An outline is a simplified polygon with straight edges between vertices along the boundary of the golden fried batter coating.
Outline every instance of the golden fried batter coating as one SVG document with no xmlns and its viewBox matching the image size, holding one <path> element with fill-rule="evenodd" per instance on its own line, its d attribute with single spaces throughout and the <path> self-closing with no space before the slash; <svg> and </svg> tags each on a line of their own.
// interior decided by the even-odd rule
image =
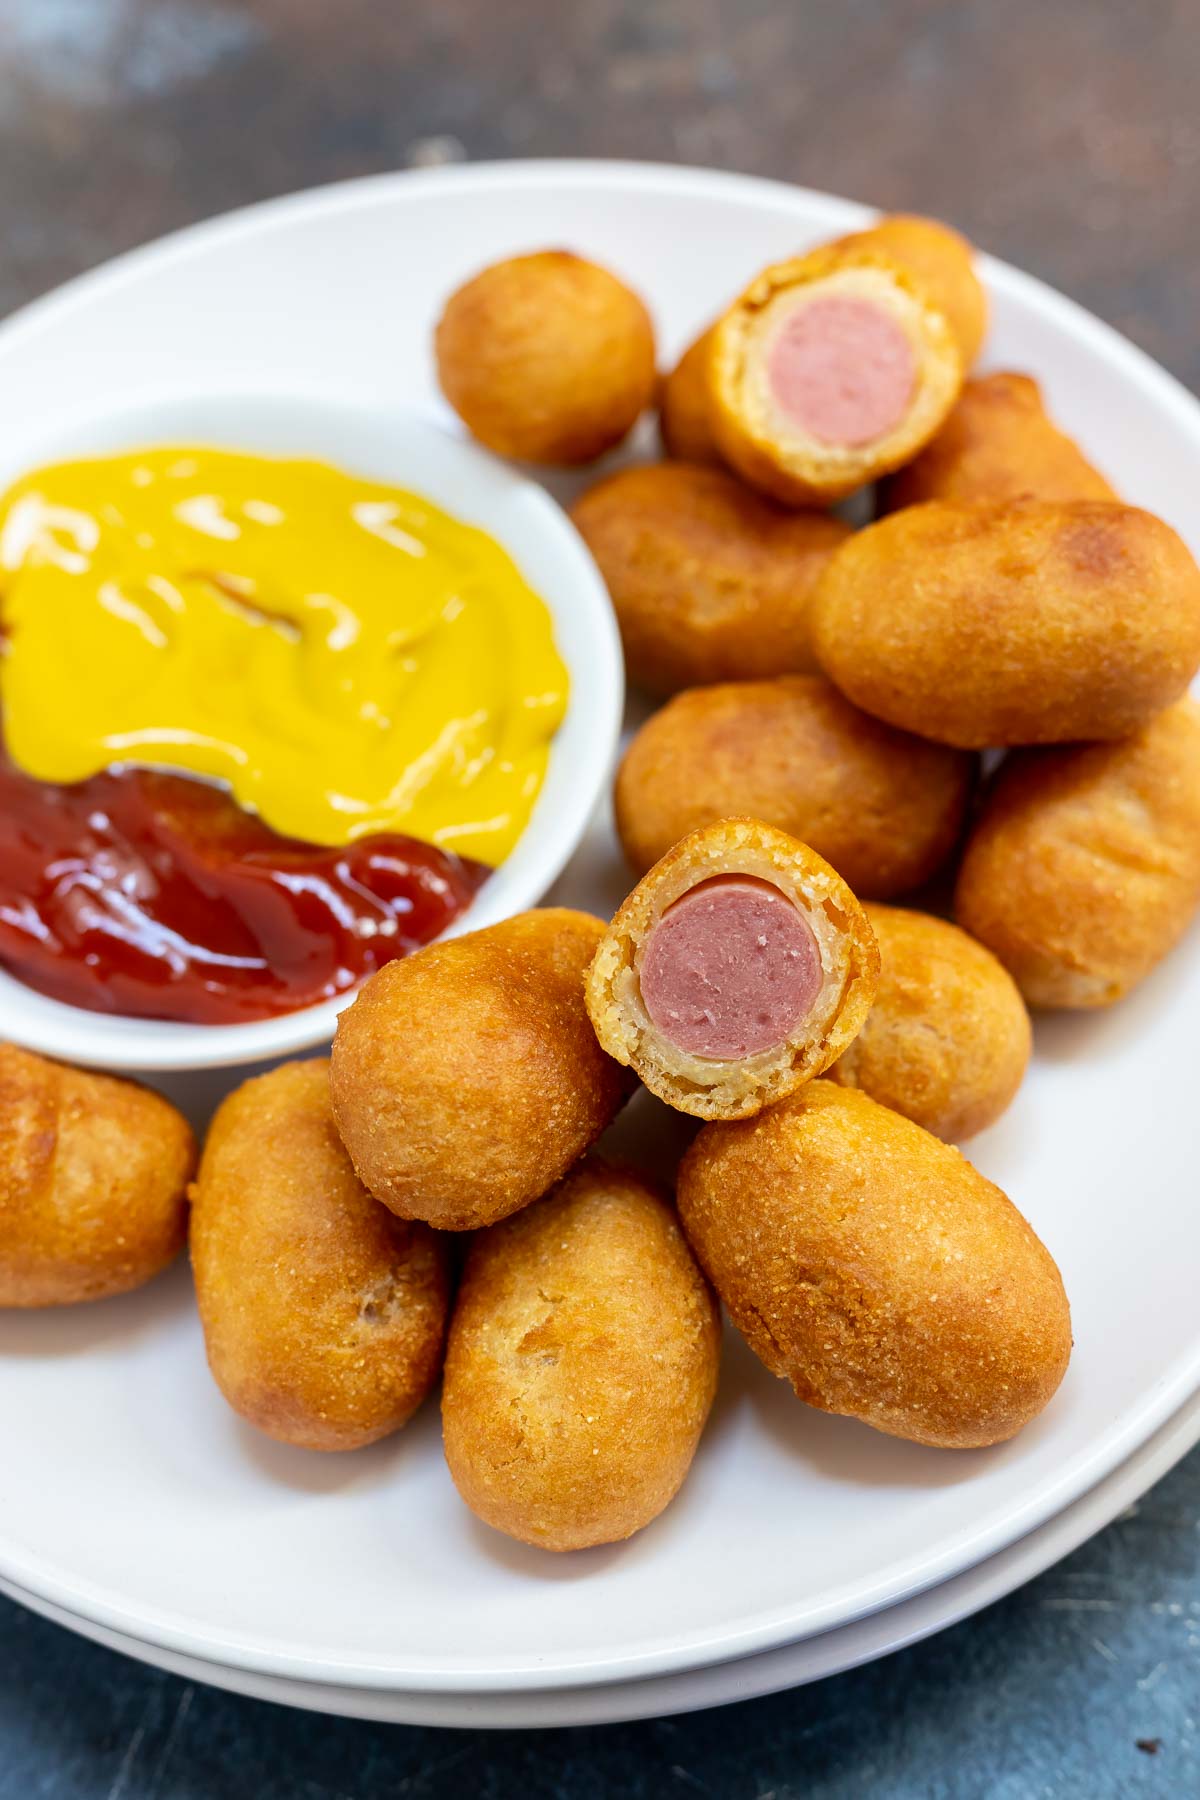
<svg viewBox="0 0 1200 1800">
<path fill-rule="evenodd" d="M 584 974 L 605 931 L 601 921 L 579 911 L 548 909 L 528 912 L 387 964 L 365 983 L 353 1005 L 340 1016 L 332 1053 L 331 1088 L 336 1122 L 360 1177 L 375 1196 L 402 1218 L 418 1218 L 444 1230 L 466 1230 L 493 1223 L 543 1195 L 608 1126 L 631 1089 L 629 1078 L 598 1046 L 584 1006 Z"/>
<path fill-rule="evenodd" d="M 810 847 L 756 819 L 729 818 L 689 833 L 654 866 L 622 904 L 596 951 L 587 982 L 587 1008 L 600 1043 L 618 1062 L 632 1066 L 650 1091 L 679 1111 L 704 1119 L 747 1117 L 820 1073 L 838 1057 L 861 1027 L 872 1002 L 879 956 L 862 908 L 842 878 Z M 683 939 L 674 935 L 685 906 Z"/>
<path fill-rule="evenodd" d="M 935 299 L 947 317 L 960 346 L 964 367 L 969 367 L 979 353 L 988 325 L 987 295 L 974 269 L 974 253 L 968 241 L 946 224 L 920 215 L 895 214 L 883 216 L 871 227 L 838 240 L 842 245 L 881 248 L 904 265 Z"/>
<path fill-rule="evenodd" d="M 654 398 L 656 383 L 654 335 L 650 317 L 639 297 L 606 269 L 564 250 L 550 250 L 501 261 L 486 268 L 449 297 L 434 338 L 441 390 L 476 438 L 497 453 L 543 464 L 574 465 L 591 461 L 619 443 Z"/>
<path fill-rule="evenodd" d="M 918 457 L 883 483 L 878 510 L 883 513 L 931 500 L 962 501 L 1004 501 L 1030 496 L 1044 501 L 1117 500 L 1116 492 L 1078 447 L 1048 416 L 1037 382 L 1027 374 L 998 372 L 967 381 L 957 405 L 938 434 Z"/>
<path fill-rule="evenodd" d="M 947 1141 L 961 1141 L 993 1124 L 1009 1106 L 1023 1079 L 1031 1051 L 1031 1025 L 1017 985 L 994 956 L 956 926 L 931 915 L 882 905 L 864 907 L 879 946 L 881 966 L 874 1004 L 861 1031 L 828 1073 L 841 1086 L 860 1090 Z"/>
<path fill-rule="evenodd" d="M 0 1307 L 41 1308 L 101 1299 L 138 1288 L 167 1266 L 184 1246 L 187 1214 L 186 1187 L 195 1162 L 195 1142 L 188 1123 L 162 1096 L 133 1082 L 78 1070 L 7 1044 L 0 1044 Z"/>
<path fill-rule="evenodd" d="M 1002 764 L 965 850 L 955 897 L 956 917 L 1008 968 L 1031 1007 L 1104 1007 L 1129 992 L 1178 942 L 1200 906 L 1200 705 L 1186 698 L 1125 741 L 1015 754 Z"/>
<path fill-rule="evenodd" d="M 742 1334 L 772 1373 L 789 1381 L 800 1399 L 823 1410 L 857 1418 L 891 1435 L 945 1448 L 974 1448 L 1009 1439 L 1046 1406 L 1064 1375 L 1072 1345 L 1069 1310 L 1058 1269 L 1044 1246 L 1008 1198 L 947 1144 L 863 1094 L 819 1080 L 750 1121 L 706 1126 L 685 1156 L 679 1175 L 679 1210 L 688 1239 Z"/>
<path fill-rule="evenodd" d="M 813 675 L 699 688 L 679 694 L 640 728 L 621 762 L 615 785 L 616 825 L 630 865 L 639 876 L 689 831 L 737 813 L 761 819 L 812 846 L 860 896 L 886 897 L 922 886 L 941 867 L 958 841 L 976 769 L 976 757 L 900 732 L 857 710 L 823 677 Z"/>
<path fill-rule="evenodd" d="M 324 1059 L 287 1064 L 241 1085 L 222 1103 L 211 1125 L 194 1190 L 190 1243 L 196 1290 L 210 1368 L 228 1403 L 249 1422 L 281 1442 L 322 1451 L 350 1450 L 370 1443 L 402 1427 L 426 1395 L 439 1373 L 449 1296 L 447 1243 L 423 1225 L 399 1221 L 369 1195 L 356 1176 L 332 1122 L 327 1063 Z"/>
<path fill-rule="evenodd" d="M 947 315 L 919 279 L 884 246 L 874 242 L 828 245 L 762 271 L 716 325 L 707 361 L 711 426 L 721 455 L 745 480 L 787 505 L 827 505 L 911 460 L 941 426 L 958 397 L 964 374 L 962 352 Z"/>
<path fill-rule="evenodd" d="M 660 432 L 665 453 L 669 458 L 694 464 L 724 466 L 710 423 L 707 364 L 714 328 L 709 327 L 688 348 L 662 383 L 659 395 Z"/>
<path fill-rule="evenodd" d="M 654 1519 L 677 1493 L 687 1474 L 716 1391 L 720 1330 L 718 1308 L 664 1196 L 634 1173 L 588 1158 L 543 1200 L 473 1239 L 450 1331 L 443 1395 L 444 1450 L 463 1501 L 486 1523 L 520 1541 L 551 1550 L 578 1549 L 625 1539 Z"/>
<path fill-rule="evenodd" d="M 1006 503 L 931 502 L 896 513 L 855 534 L 830 561 L 813 597 L 809 613 L 814 650 L 823 670 L 854 703 L 883 720 L 941 742 L 970 748 L 1116 738 L 1130 733 L 1182 694 L 1200 662 L 1200 571 L 1177 533 L 1150 513 L 1113 502 L 1024 500 Z"/>
<path fill-rule="evenodd" d="M 814 670 L 807 618 L 809 598 L 832 553 L 851 535 L 849 526 L 824 514 L 787 512 L 748 489 L 726 471 L 670 462 L 624 469 L 602 480 L 576 500 L 571 515 L 597 562 L 614 603 L 630 678 L 652 693 L 665 694 L 702 683 Z"/>
</svg>

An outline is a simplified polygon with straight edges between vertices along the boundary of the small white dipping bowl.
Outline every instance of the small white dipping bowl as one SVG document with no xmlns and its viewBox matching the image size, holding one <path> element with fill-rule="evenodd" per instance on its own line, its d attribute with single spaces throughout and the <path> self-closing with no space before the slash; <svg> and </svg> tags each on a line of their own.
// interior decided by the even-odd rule
<svg viewBox="0 0 1200 1800">
<path fill-rule="evenodd" d="M 0 463 L 0 484 L 6 487 L 26 470 L 56 460 L 168 443 L 209 445 L 266 454 L 310 456 L 418 492 L 460 519 L 483 528 L 503 545 L 552 614 L 556 641 L 571 678 L 568 711 L 551 749 L 547 776 L 524 835 L 445 936 L 489 925 L 537 903 L 560 873 L 578 844 L 614 761 L 623 705 L 623 670 L 619 639 L 607 592 L 587 551 L 564 513 L 543 490 L 468 442 L 410 414 L 351 406 L 327 397 L 263 392 L 196 396 L 159 392 L 117 413 L 80 421 L 16 448 L 10 436 Z M 354 991 L 284 1016 L 238 1025 L 209 1025 L 149 1020 L 87 1010 L 47 998 L 0 971 L 0 1036 L 37 1051 L 97 1068 L 145 1071 L 194 1070 L 254 1062 L 305 1050 L 330 1041 L 338 1012 L 354 998 Z"/>
</svg>

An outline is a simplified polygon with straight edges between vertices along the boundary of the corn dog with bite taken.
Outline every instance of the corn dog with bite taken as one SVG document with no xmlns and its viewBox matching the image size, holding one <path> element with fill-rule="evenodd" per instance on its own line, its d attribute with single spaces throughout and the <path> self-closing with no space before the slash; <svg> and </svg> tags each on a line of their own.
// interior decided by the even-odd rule
<svg viewBox="0 0 1200 1800">
<path fill-rule="evenodd" d="M 766 268 L 716 325 L 707 360 L 711 425 L 721 455 L 743 478 L 784 503 L 798 506 L 827 505 L 911 460 L 941 427 L 959 395 L 966 366 L 962 345 L 939 295 L 883 242 L 867 233 Z"/>
<path fill-rule="evenodd" d="M 649 1089 L 674 1108 L 700 1118 L 745 1118 L 828 1068 L 860 1029 L 874 993 L 879 957 L 866 917 L 845 881 L 807 845 L 755 819 L 730 818 L 694 831 L 673 847 L 647 874 L 619 910 L 597 950 L 587 979 L 587 1007 L 599 1041 L 611 1057 L 634 1068 Z"/>
</svg>

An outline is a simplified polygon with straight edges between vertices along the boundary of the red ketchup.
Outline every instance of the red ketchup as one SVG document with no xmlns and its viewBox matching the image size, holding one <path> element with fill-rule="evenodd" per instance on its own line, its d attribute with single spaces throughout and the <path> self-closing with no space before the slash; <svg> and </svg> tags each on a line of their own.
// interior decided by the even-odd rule
<svg viewBox="0 0 1200 1800">
<path fill-rule="evenodd" d="M 0 750 L 0 965 L 40 993 L 91 1010 L 208 1024 L 240 1023 L 288 1013 L 345 992 L 381 965 L 430 942 L 469 904 L 490 870 L 404 836 L 378 835 L 332 849 L 277 835 L 215 787 L 189 777 L 143 770 L 109 770 L 77 785 L 59 786 L 28 778 Z"/>
</svg>

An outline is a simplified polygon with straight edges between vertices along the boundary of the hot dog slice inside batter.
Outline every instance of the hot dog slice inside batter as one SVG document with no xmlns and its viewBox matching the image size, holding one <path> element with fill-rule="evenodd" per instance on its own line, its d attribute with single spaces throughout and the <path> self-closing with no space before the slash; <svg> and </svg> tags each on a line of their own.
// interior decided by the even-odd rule
<svg viewBox="0 0 1200 1800">
<path fill-rule="evenodd" d="M 738 876 L 718 876 L 695 886 L 666 911 L 646 939 L 638 967 L 642 1001 L 654 1026 L 684 1053 L 721 1060 L 739 1059 L 782 1044 L 815 1003 L 823 983 L 820 951 L 810 926 L 790 899 L 767 881 Z"/>
<path fill-rule="evenodd" d="M 902 421 L 912 401 L 917 379 L 916 360 L 911 342 L 901 325 L 876 301 L 853 293 L 826 293 L 795 306 L 776 334 L 767 358 L 766 376 L 775 404 L 796 426 L 823 443 L 857 449 L 892 432 Z"/>
</svg>

